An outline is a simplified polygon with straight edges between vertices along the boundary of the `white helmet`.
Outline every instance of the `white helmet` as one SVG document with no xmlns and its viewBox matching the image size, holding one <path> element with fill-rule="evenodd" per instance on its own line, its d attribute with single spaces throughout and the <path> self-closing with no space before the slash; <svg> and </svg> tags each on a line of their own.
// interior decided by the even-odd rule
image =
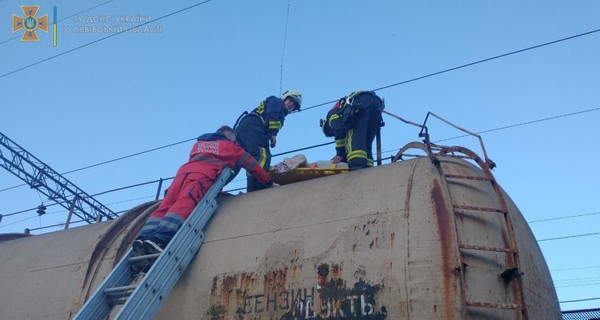
<svg viewBox="0 0 600 320">
<path fill-rule="evenodd" d="M 294 101 L 295 101 L 297 105 L 295 109 L 291 110 L 291 112 L 300 111 L 301 104 L 302 102 L 302 94 L 300 91 L 291 89 L 287 91 L 282 94 L 281 99 L 285 101 L 285 99 L 290 98 Z"/>
</svg>

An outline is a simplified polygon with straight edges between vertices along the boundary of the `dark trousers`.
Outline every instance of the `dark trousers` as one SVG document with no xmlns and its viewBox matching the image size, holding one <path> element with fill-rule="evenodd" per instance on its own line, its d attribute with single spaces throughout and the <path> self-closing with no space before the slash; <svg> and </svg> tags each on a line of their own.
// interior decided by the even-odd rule
<svg viewBox="0 0 600 320">
<path fill-rule="evenodd" d="M 358 106 L 361 110 L 354 116 L 358 117 L 353 127 L 348 130 L 346 141 L 346 148 L 349 170 L 355 170 L 370 167 L 374 164 L 372 152 L 372 144 L 380 127 L 382 102 L 378 97 L 371 93 L 366 92 L 360 94 L 354 98 L 353 105 Z"/>
<path fill-rule="evenodd" d="M 271 161 L 271 155 L 269 146 L 270 140 L 266 126 L 260 117 L 250 114 L 249 114 L 240 120 L 238 125 L 235 129 L 236 131 L 237 141 L 243 149 L 254 157 L 254 158 L 265 171 L 269 172 Z M 247 174 L 247 191 L 249 192 L 267 188 L 268 186 L 259 182 L 254 176 Z"/>
</svg>

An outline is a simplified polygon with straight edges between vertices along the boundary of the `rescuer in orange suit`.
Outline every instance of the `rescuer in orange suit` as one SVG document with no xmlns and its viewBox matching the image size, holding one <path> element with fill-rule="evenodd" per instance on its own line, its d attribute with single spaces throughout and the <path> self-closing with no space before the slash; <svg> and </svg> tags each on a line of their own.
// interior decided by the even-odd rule
<svg viewBox="0 0 600 320">
<path fill-rule="evenodd" d="M 159 207 L 150 215 L 133 244 L 134 249 L 137 255 L 161 252 L 173 237 L 211 186 L 225 166 L 231 167 L 237 174 L 241 166 L 245 169 L 259 181 L 268 187 L 273 186 L 273 182 L 267 173 L 250 154 L 246 153 L 235 141 L 236 137 L 234 130 L 227 126 L 223 126 L 215 132 L 201 135 L 193 146 L 189 156 L 189 161 L 180 167 L 173 181 Z"/>
<path fill-rule="evenodd" d="M 336 154 L 332 159 L 332 163 L 347 162 L 350 171 L 374 166 L 372 151 L 373 141 L 379 129 L 383 125 L 382 118 L 382 111 L 384 108 L 384 101 L 372 91 L 364 91 L 358 90 L 348 96 L 338 100 L 334 106 L 328 112 L 326 118 L 321 120 L 320 125 L 326 137 L 334 137 L 335 141 Z"/>
</svg>

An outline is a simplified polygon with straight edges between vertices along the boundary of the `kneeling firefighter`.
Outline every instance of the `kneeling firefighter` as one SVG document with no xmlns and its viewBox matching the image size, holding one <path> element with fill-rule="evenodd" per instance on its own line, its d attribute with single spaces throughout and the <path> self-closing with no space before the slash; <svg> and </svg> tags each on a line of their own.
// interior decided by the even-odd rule
<svg viewBox="0 0 600 320">
<path fill-rule="evenodd" d="M 382 111 L 385 106 L 383 100 L 372 91 L 361 91 L 359 90 L 337 101 L 333 107 L 327 114 L 326 118 L 321 120 L 320 125 L 326 137 L 334 137 L 335 141 L 336 155 L 332 158 L 332 162 L 347 162 L 350 171 L 374 166 L 372 152 L 372 145 L 378 131 L 383 124 L 382 117 Z"/>
</svg>

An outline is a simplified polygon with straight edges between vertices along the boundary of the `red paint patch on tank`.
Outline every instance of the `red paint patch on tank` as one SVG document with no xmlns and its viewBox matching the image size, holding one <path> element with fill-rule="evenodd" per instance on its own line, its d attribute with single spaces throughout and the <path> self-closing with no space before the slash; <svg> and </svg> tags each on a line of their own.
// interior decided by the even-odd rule
<svg viewBox="0 0 600 320">
<path fill-rule="evenodd" d="M 431 194 L 434 212 L 436 216 L 437 220 L 439 234 L 442 259 L 442 274 L 444 277 L 444 296 L 446 319 L 451 319 L 453 315 L 452 310 L 453 299 L 456 295 L 452 270 L 454 265 L 453 260 L 453 239 L 451 229 L 452 227 L 451 218 L 442 189 L 438 180 L 434 178 Z"/>
</svg>

